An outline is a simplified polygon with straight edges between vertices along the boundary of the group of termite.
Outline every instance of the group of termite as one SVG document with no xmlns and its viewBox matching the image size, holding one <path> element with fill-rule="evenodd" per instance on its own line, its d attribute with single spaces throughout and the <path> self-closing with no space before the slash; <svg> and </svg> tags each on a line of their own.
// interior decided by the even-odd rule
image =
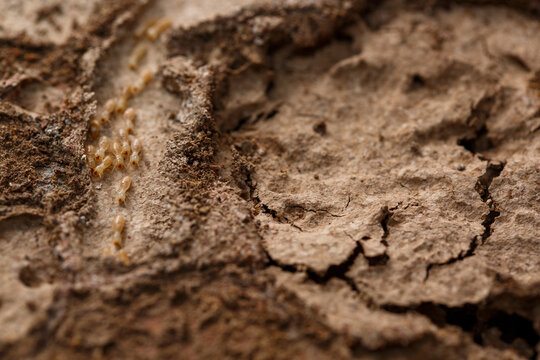
<svg viewBox="0 0 540 360">
<path fill-rule="evenodd" d="M 130 169 L 135 169 L 139 164 L 142 148 L 141 142 L 134 137 L 135 125 L 137 118 L 137 110 L 128 106 L 130 99 L 141 92 L 150 82 L 154 75 L 154 71 L 148 68 L 141 71 L 134 82 L 125 86 L 120 95 L 105 102 L 99 115 L 90 123 L 89 136 L 93 141 L 97 141 L 97 145 L 89 144 L 86 148 L 86 162 L 95 178 L 102 178 L 107 171 Z M 151 41 L 155 40 L 166 30 L 171 26 L 171 21 L 166 18 L 151 20 L 135 31 L 135 39 L 140 40 L 146 38 Z M 122 214 L 118 214 L 113 218 L 112 227 L 112 244 L 117 251 L 123 246 L 122 234 L 125 226 L 125 219 Z M 140 62 L 147 53 L 147 44 L 139 43 L 133 50 L 128 60 L 128 67 L 132 70 L 136 70 Z M 125 202 L 127 193 L 131 186 L 132 180 L 130 176 L 126 175 L 120 181 L 116 190 L 116 200 L 120 205 Z M 123 121 L 114 139 L 104 135 L 100 136 L 102 128 L 108 126 L 118 115 Z M 124 250 L 120 250 L 118 255 L 127 265 L 130 261 Z M 109 249 L 106 253 L 111 254 Z"/>
</svg>

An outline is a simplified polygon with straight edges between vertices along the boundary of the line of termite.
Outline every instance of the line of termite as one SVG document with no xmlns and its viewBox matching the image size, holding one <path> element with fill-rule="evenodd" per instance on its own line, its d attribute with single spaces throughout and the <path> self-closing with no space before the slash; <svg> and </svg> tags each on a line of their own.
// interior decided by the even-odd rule
<svg viewBox="0 0 540 360">
<path fill-rule="evenodd" d="M 101 179 L 106 173 L 116 170 L 121 171 L 128 168 L 133 169 L 138 167 L 142 150 L 142 144 L 134 135 L 136 127 L 135 122 L 137 118 L 137 110 L 128 106 L 131 99 L 143 91 L 150 82 L 154 76 L 154 69 L 147 68 L 140 72 L 133 83 L 126 85 L 118 96 L 107 100 L 103 105 L 100 114 L 90 123 L 89 136 L 93 141 L 97 141 L 96 145 L 88 144 L 86 148 L 86 161 L 94 177 Z M 139 42 L 131 52 L 127 65 L 129 69 L 136 70 L 147 52 L 148 46 L 143 40 L 155 41 L 161 34 L 171 26 L 171 21 L 166 18 L 151 20 L 135 30 L 134 36 Z M 104 255 L 110 255 L 117 250 L 117 257 L 127 265 L 131 261 L 123 248 L 123 233 L 126 221 L 123 215 L 119 213 L 113 217 L 111 246 L 105 250 Z M 124 203 L 133 179 L 128 175 L 124 175 L 116 189 L 115 199 L 119 205 Z M 121 115 L 123 122 L 117 133 L 115 138 L 111 139 L 105 135 L 100 136 L 103 127 L 110 125 L 117 115 Z"/>
</svg>

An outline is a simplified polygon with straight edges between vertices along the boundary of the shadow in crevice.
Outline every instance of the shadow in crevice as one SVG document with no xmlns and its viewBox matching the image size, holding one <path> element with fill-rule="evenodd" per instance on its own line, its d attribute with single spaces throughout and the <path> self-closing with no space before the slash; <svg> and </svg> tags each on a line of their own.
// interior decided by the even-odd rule
<svg viewBox="0 0 540 360">
<path fill-rule="evenodd" d="M 426 315 L 437 327 L 444 327 L 450 325 L 456 326 L 472 336 L 474 342 L 480 345 L 504 349 L 511 349 L 523 356 L 530 359 L 535 359 L 537 354 L 536 347 L 540 341 L 540 337 L 534 328 L 532 321 L 517 314 L 471 304 L 467 304 L 460 307 L 450 307 L 429 302 L 421 304 L 414 308 L 394 306 L 384 306 L 385 310 L 397 313 L 406 313 L 412 311 Z"/>
</svg>

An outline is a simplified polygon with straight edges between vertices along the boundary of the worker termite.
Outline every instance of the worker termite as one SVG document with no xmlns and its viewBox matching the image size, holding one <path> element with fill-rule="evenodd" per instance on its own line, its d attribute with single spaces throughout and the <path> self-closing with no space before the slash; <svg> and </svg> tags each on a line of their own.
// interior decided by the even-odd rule
<svg viewBox="0 0 540 360">
<path fill-rule="evenodd" d="M 142 148 L 141 144 L 139 140 L 135 138 L 132 142 L 131 145 L 132 152 L 130 158 L 130 164 L 133 168 L 134 167 L 138 166 L 140 158 L 140 153 L 142 149 Z"/>
<path fill-rule="evenodd" d="M 131 151 L 131 147 L 128 139 L 127 138 L 123 140 L 122 141 L 121 145 L 122 151 L 122 155 L 127 157 L 128 156 L 130 155 Z"/>
<path fill-rule="evenodd" d="M 125 220 L 123 216 L 124 215 L 119 214 L 114 217 L 112 225 L 113 231 L 113 233 L 112 242 L 114 246 L 118 248 L 121 247 L 122 243 L 122 233 L 124 229 L 125 224 Z"/>
<path fill-rule="evenodd" d="M 94 168 L 93 173 L 96 176 L 101 177 L 105 171 L 107 169 L 112 165 L 113 161 L 112 157 L 109 155 L 108 155 L 103 159 L 102 163 L 101 163 Z"/>
<path fill-rule="evenodd" d="M 109 123 L 111 115 L 110 113 L 105 110 L 103 110 L 100 115 L 99 118 L 100 123 L 104 125 Z"/>
<path fill-rule="evenodd" d="M 109 122 L 111 118 L 111 116 L 114 112 L 116 108 L 117 104 L 117 100 L 115 99 L 110 99 L 105 102 L 103 109 L 99 118 L 101 123 L 105 124 Z"/>
<path fill-rule="evenodd" d="M 140 73 L 140 78 L 143 80 L 144 84 L 148 84 L 152 79 L 154 75 L 154 71 L 152 69 L 148 68 L 147 68 Z"/>
<path fill-rule="evenodd" d="M 151 19 L 150 19 L 147 21 L 141 26 L 134 31 L 134 37 L 137 39 L 141 39 L 147 32 L 147 30 L 157 22 L 157 19 L 155 18 Z"/>
<path fill-rule="evenodd" d="M 134 120 L 136 113 L 134 109 L 130 107 L 131 108 L 126 109 L 126 110 L 123 115 L 125 119 L 129 119 Z"/>
<path fill-rule="evenodd" d="M 132 96 L 133 94 L 130 87 L 128 86 L 126 86 L 123 90 L 121 96 L 121 97 L 127 99 L 125 100 L 129 100 Z M 124 112 L 125 110 L 125 109 L 121 111 Z"/>
<path fill-rule="evenodd" d="M 122 127 L 118 130 L 118 137 L 121 139 L 127 139 L 128 134 L 126 129 Z"/>
<path fill-rule="evenodd" d="M 119 215 L 116 215 L 113 221 L 113 225 L 112 226 L 114 231 L 122 232 L 125 226 L 125 219 L 122 214 L 117 214 Z"/>
<path fill-rule="evenodd" d="M 125 111 L 127 105 L 128 99 L 124 97 L 122 97 L 118 99 L 116 107 L 116 111 L 119 113 L 121 113 L 124 111 Z"/>
<path fill-rule="evenodd" d="M 94 145 L 88 145 L 86 149 L 87 161 L 88 166 L 90 169 L 94 169 L 96 167 L 95 152 L 96 152 L 95 147 Z"/>
<path fill-rule="evenodd" d="M 134 124 L 133 120 L 127 119 L 126 118 L 125 125 L 125 129 L 128 134 L 132 134 L 134 131 Z"/>
<path fill-rule="evenodd" d="M 130 85 L 131 90 L 133 94 L 137 94 L 141 92 L 152 79 L 154 74 L 153 70 L 149 69 L 144 69 L 139 75 L 139 76 L 132 85 Z"/>
<path fill-rule="evenodd" d="M 129 87 L 131 87 L 131 91 L 135 94 L 137 94 L 141 92 L 144 89 L 145 85 L 143 79 L 139 78 Z"/>
<path fill-rule="evenodd" d="M 132 52 L 128 61 L 128 66 L 131 70 L 135 70 L 143 57 L 146 55 L 147 51 L 147 45 L 145 44 L 138 44 L 134 49 Z"/>
<path fill-rule="evenodd" d="M 153 41 L 159 37 L 163 32 L 169 28 L 172 24 L 171 20 L 167 18 L 163 18 L 159 20 L 153 25 L 147 29 L 146 33 L 149 40 Z"/>
<path fill-rule="evenodd" d="M 136 114 L 134 109 L 132 108 L 128 108 L 124 113 L 125 125 L 125 129 L 128 134 L 129 134 L 133 133 L 134 129 L 134 119 Z"/>
<path fill-rule="evenodd" d="M 104 106 L 105 111 L 106 111 L 110 114 L 111 114 L 115 111 L 116 107 L 116 99 L 111 99 L 107 100 Z"/>
<path fill-rule="evenodd" d="M 112 150 L 115 157 L 115 167 L 121 170 L 124 166 L 124 158 L 122 155 L 122 149 L 120 144 L 118 141 L 114 141 L 112 145 Z"/>
<path fill-rule="evenodd" d="M 124 176 L 121 180 L 117 190 L 117 200 L 120 204 L 121 203 L 125 202 L 126 196 L 126 194 L 130 187 L 132 182 L 131 177 L 127 176 Z"/>
<path fill-rule="evenodd" d="M 106 136 L 102 136 L 99 140 L 98 144 L 98 148 L 95 154 L 95 159 L 99 161 L 104 158 L 110 146 L 110 141 L 108 137 Z"/>
<path fill-rule="evenodd" d="M 134 94 L 130 86 L 126 86 L 123 90 L 121 95 L 118 99 L 116 103 L 116 109 L 117 113 L 122 113 L 126 110 L 127 104 L 129 100 L 132 96 Z"/>
<path fill-rule="evenodd" d="M 94 120 L 92 120 L 90 124 L 89 132 L 92 139 L 96 139 L 99 135 L 100 133 L 100 125 L 98 121 Z"/>
</svg>

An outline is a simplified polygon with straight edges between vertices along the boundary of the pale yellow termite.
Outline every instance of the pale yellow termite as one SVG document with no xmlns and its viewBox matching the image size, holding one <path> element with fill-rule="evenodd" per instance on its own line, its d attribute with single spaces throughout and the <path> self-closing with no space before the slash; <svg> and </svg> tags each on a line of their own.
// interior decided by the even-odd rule
<svg viewBox="0 0 540 360">
<path fill-rule="evenodd" d="M 95 159 L 99 161 L 104 158 L 110 146 L 110 141 L 108 137 L 106 136 L 102 136 L 99 140 L 98 144 L 98 148 L 95 154 Z"/>
<path fill-rule="evenodd" d="M 154 71 L 152 69 L 148 68 L 147 68 L 140 72 L 140 78 L 143 80 L 144 84 L 148 84 L 152 79 L 154 75 Z"/>
<path fill-rule="evenodd" d="M 124 127 L 126 131 L 128 134 L 132 134 L 134 132 L 134 128 L 135 128 L 133 120 L 127 119 L 126 118 L 124 125 Z"/>
<path fill-rule="evenodd" d="M 127 106 L 129 100 L 132 96 L 134 94 L 131 88 L 131 86 L 126 86 L 117 100 L 116 105 L 116 112 L 118 113 L 122 113 L 126 110 Z"/>
<path fill-rule="evenodd" d="M 141 92 L 152 79 L 154 75 L 154 71 L 152 69 L 148 68 L 140 72 L 138 77 L 132 85 L 130 85 L 131 90 L 133 94 L 137 94 Z"/>
<path fill-rule="evenodd" d="M 132 152 L 130 158 L 130 164 L 133 168 L 134 167 L 138 166 L 140 159 L 140 155 L 142 148 L 140 141 L 136 138 L 134 138 L 131 143 L 131 148 Z"/>
<path fill-rule="evenodd" d="M 129 189 L 131 185 L 132 181 L 130 176 L 124 176 L 121 180 L 119 185 L 117 189 L 117 200 L 120 204 L 121 203 L 125 202 L 126 196 L 126 194 Z"/>
<path fill-rule="evenodd" d="M 136 39 L 140 39 L 145 36 L 145 35 L 150 27 L 154 25 L 157 21 L 159 19 L 153 18 L 147 21 L 141 26 L 134 31 L 134 36 Z"/>
<path fill-rule="evenodd" d="M 128 66 L 131 70 L 135 70 L 142 59 L 146 54 L 148 49 L 146 44 L 142 43 L 136 46 L 133 50 L 128 61 Z"/>
<path fill-rule="evenodd" d="M 113 221 L 113 230 L 115 231 L 122 232 L 125 226 L 125 219 L 122 214 L 117 214 L 119 215 L 116 215 Z"/>
<path fill-rule="evenodd" d="M 123 127 L 122 127 L 118 129 L 118 137 L 123 140 L 123 139 L 127 139 L 128 135 L 127 130 Z"/>
<path fill-rule="evenodd" d="M 102 176 L 106 169 L 107 169 L 112 165 L 113 161 L 112 157 L 109 155 L 107 155 L 99 165 L 97 165 L 93 171 L 94 175 L 100 177 Z"/>
<path fill-rule="evenodd" d="M 129 119 L 134 120 L 136 115 L 136 110 L 131 107 L 126 109 L 123 115 L 125 119 Z"/>
<path fill-rule="evenodd" d="M 103 125 L 104 125 L 108 124 L 110 120 L 110 115 L 112 115 L 104 110 L 103 110 L 100 115 L 99 118 L 99 122 Z"/>
<path fill-rule="evenodd" d="M 125 125 L 125 129 L 128 134 L 129 134 L 133 133 L 134 129 L 134 121 L 136 114 L 135 110 L 132 108 L 128 108 L 124 113 Z"/>
<path fill-rule="evenodd" d="M 137 94 L 141 92 L 144 89 L 145 85 L 144 81 L 140 78 L 137 78 L 133 84 L 131 86 L 130 84 L 131 91 L 134 93 L 132 94 Z"/>
<path fill-rule="evenodd" d="M 157 21 L 157 22 L 147 29 L 146 33 L 149 40 L 153 41 L 158 38 L 161 34 L 169 28 L 172 24 L 171 20 L 167 18 L 163 18 Z"/>
<path fill-rule="evenodd" d="M 131 151 L 131 146 L 128 139 L 126 138 L 125 137 L 122 141 L 121 146 L 122 155 L 126 157 L 127 157 L 130 155 Z"/>
<path fill-rule="evenodd" d="M 112 145 L 112 150 L 115 157 L 115 164 L 116 168 L 120 169 L 124 168 L 124 158 L 122 155 L 122 149 L 120 144 L 118 141 L 114 141 Z"/>
<path fill-rule="evenodd" d="M 127 105 L 129 99 L 125 98 L 126 97 L 122 97 L 118 99 L 116 110 L 118 113 L 122 113 L 126 109 Z"/>
<path fill-rule="evenodd" d="M 104 105 L 104 110 L 111 114 L 115 111 L 116 107 L 116 102 L 117 100 L 113 98 L 113 99 L 108 99 Z"/>
<path fill-rule="evenodd" d="M 125 220 L 123 216 L 124 215 L 119 214 L 114 217 L 112 224 L 113 232 L 112 242 L 114 246 L 118 248 L 122 246 L 122 233 L 124 229 L 125 225 Z"/>
<path fill-rule="evenodd" d="M 105 103 L 102 111 L 100 115 L 99 119 L 102 124 L 106 124 L 110 121 L 111 117 L 115 110 L 117 105 L 117 100 L 115 99 L 110 99 L 105 102 Z"/>
</svg>

